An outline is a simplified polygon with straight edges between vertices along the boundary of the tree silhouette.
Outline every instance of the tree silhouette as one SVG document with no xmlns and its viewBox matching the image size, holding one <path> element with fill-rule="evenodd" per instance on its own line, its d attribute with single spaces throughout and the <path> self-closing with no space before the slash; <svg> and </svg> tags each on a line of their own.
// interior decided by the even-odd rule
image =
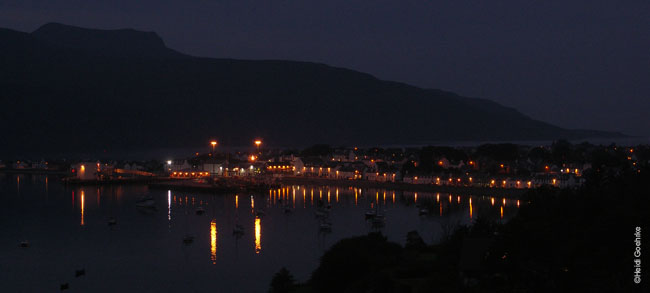
<svg viewBox="0 0 650 293">
<path fill-rule="evenodd" d="M 292 292 L 295 287 L 295 279 L 288 270 L 283 266 L 274 276 L 272 279 L 269 292 L 272 293 L 283 293 Z"/>
</svg>

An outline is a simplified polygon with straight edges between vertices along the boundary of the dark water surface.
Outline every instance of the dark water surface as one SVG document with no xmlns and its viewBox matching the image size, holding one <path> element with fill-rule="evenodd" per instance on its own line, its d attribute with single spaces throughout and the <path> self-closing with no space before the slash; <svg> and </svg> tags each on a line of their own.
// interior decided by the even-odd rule
<svg viewBox="0 0 650 293">
<path fill-rule="evenodd" d="M 385 225 L 381 230 L 391 241 L 404 244 L 407 231 L 417 230 L 427 243 L 436 243 L 450 226 L 470 223 L 479 216 L 505 220 L 515 214 L 519 205 L 518 200 L 442 193 L 424 193 L 317 186 L 289 186 L 258 194 L 203 194 L 150 189 L 141 185 L 105 186 L 63 186 L 56 176 L 0 174 L 0 284 L 2 292 L 58 292 L 61 283 L 68 283 L 72 292 L 266 292 L 273 274 L 285 265 L 299 281 L 307 280 L 325 250 L 342 238 L 366 234 L 373 229 L 363 214 L 372 207 L 385 215 Z M 315 216 L 320 198 L 324 207 L 331 206 L 328 218 L 332 225 L 332 233 L 320 233 L 321 220 Z M 146 195 L 154 197 L 156 210 L 137 208 L 136 201 Z M 243 226 L 244 234 L 236 238 L 232 233 L 236 224 Z M 183 239 L 188 235 L 196 237 L 190 245 L 183 244 Z M 426 206 L 430 211 L 428 216 L 419 216 L 419 210 Z M 86 274 L 75 278 L 75 270 L 84 268 Z M 29 248 L 20 248 L 20 241 L 29 240 Z M 107 221 L 113 216 L 118 224 L 110 227 Z M 205 214 L 196 215 L 197 207 L 203 207 Z M 263 217 L 255 214 L 260 210 L 265 211 Z"/>
</svg>

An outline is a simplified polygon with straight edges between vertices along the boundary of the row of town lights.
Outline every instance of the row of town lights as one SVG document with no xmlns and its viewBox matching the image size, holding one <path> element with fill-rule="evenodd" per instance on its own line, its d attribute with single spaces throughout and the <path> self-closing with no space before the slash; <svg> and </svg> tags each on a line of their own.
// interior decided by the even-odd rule
<svg viewBox="0 0 650 293">
<path fill-rule="evenodd" d="M 210 174 L 207 172 L 174 172 L 173 171 L 172 176 L 179 176 L 179 177 L 184 175 L 187 176 L 207 176 Z"/>
<path fill-rule="evenodd" d="M 262 139 L 255 139 L 253 142 L 257 149 L 258 154 L 259 150 L 262 143 Z M 216 140 L 213 140 L 209 142 L 212 147 L 213 154 L 218 143 Z M 254 161 L 258 158 L 254 155 L 251 155 L 250 158 L 251 161 Z M 168 160 L 167 163 L 170 167 L 173 161 Z M 491 180 L 491 184 L 494 186 L 495 180 Z M 556 179 L 553 179 L 553 185 L 557 184 L 556 183 Z M 443 165 L 443 161 L 439 161 L 438 164 Z M 504 164 L 500 164 L 500 168 L 504 168 Z M 437 183 L 439 183 L 441 179 L 436 178 Z M 470 161 L 470 165 L 473 165 L 475 163 L 472 161 Z M 530 187 L 531 183 L 530 181 L 526 184 Z M 517 181 L 517 186 L 519 186 L 521 182 Z M 546 165 L 545 168 L 547 170 L 550 168 Z M 417 175 L 413 180 L 418 180 Z M 470 176 L 469 181 L 472 182 L 472 178 Z M 503 185 L 505 185 L 507 181 L 503 181 Z M 458 177 L 458 182 L 462 181 Z M 450 183 L 452 180 L 452 178 L 449 178 Z M 328 168 L 328 173 L 330 172 L 330 168 Z M 567 167 L 567 173 L 570 171 Z M 575 172 L 578 173 L 578 171 L 576 168 Z M 629 152 L 633 152 L 632 148 Z M 322 171 L 322 167 L 318 169 Z M 395 173 L 391 176 L 395 177 Z M 338 171 L 336 171 L 336 172 L 338 176 Z M 303 170 L 305 169 L 303 166 Z M 313 166 L 311 169 L 313 170 Z M 377 176 L 379 175 L 377 172 Z M 383 175 L 386 176 L 386 174 Z"/>
</svg>

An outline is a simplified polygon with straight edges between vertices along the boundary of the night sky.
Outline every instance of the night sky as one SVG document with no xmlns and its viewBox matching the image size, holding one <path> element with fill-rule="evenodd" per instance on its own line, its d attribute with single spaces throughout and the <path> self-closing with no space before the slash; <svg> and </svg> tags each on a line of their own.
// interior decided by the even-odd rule
<svg viewBox="0 0 650 293">
<path fill-rule="evenodd" d="M 531 1 L 521 0 L 499 1 L 355 1 L 348 0 L 308 1 L 187 0 L 181 1 L 148 0 L 78 1 L 43 0 L 3 0 L 0 4 L 0 27 L 31 32 L 46 22 L 57 22 L 84 27 L 108 29 L 127 28 L 157 32 L 171 48 L 191 55 L 224 58 L 253 59 L 282 59 L 320 62 L 370 73 L 382 79 L 400 81 L 422 87 L 449 90 L 466 96 L 487 98 L 517 109 L 533 117 L 565 127 L 621 131 L 635 135 L 650 136 L 650 1 Z"/>
</svg>

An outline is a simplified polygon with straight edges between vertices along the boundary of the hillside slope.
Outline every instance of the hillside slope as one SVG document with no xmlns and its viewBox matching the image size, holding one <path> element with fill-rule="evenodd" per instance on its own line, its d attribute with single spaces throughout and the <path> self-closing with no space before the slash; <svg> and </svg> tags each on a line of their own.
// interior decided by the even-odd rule
<svg viewBox="0 0 650 293">
<path fill-rule="evenodd" d="M 59 24 L 48 24 L 30 34 L 0 28 L 0 90 L 0 130 L 5 138 L 0 150 L 6 153 L 46 149 L 50 151 L 70 150 L 89 151 L 112 149 L 201 146 L 212 136 L 229 145 L 248 145 L 253 137 L 262 136 L 268 144 L 279 146 L 302 146 L 318 143 L 351 145 L 402 144 L 429 143 L 442 140 L 539 140 L 547 139 L 622 136 L 617 133 L 565 129 L 532 119 L 515 110 L 487 100 L 461 97 L 455 94 L 438 90 L 424 89 L 400 83 L 380 80 L 368 74 L 316 63 L 270 60 L 239 60 L 190 57 L 167 48 L 157 34 L 125 30 L 106 31 L 77 28 Z"/>
</svg>

